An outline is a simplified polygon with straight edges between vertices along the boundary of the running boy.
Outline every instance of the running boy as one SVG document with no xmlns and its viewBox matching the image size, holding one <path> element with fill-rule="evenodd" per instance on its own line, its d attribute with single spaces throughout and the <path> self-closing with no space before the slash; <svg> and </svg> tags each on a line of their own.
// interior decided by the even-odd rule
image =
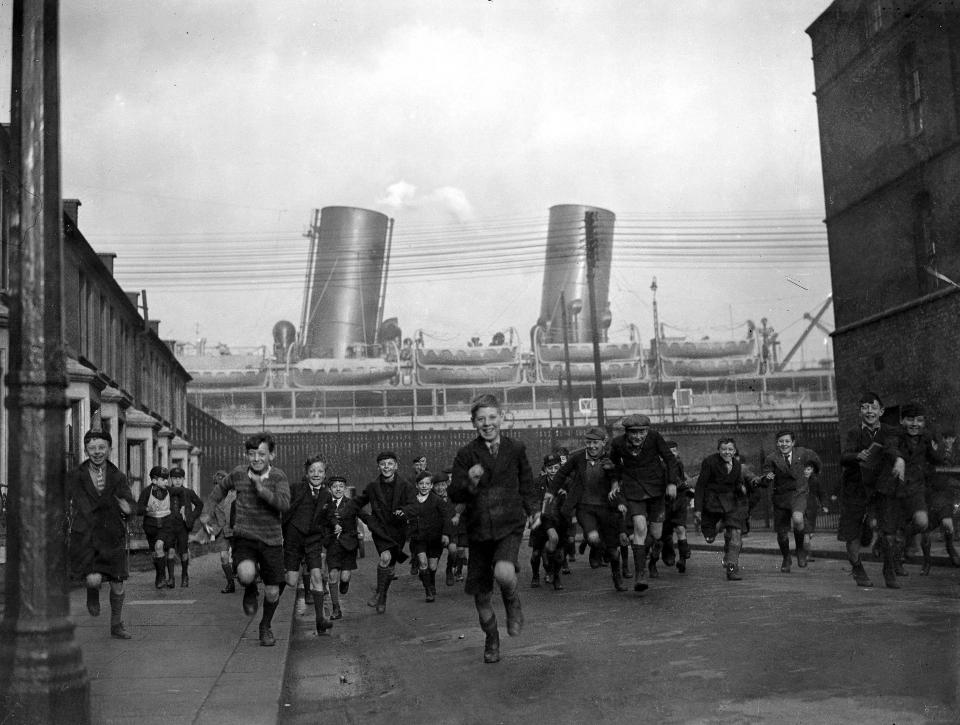
<svg viewBox="0 0 960 725">
<path fill-rule="evenodd" d="M 494 581 L 499 584 L 506 613 L 508 635 L 515 636 L 522 632 L 523 616 L 518 591 L 517 573 L 519 549 L 526 521 L 532 516 L 537 507 L 532 471 L 522 442 L 501 434 L 503 417 L 499 402 L 493 394 L 483 394 L 474 399 L 471 406 L 471 421 L 478 434 L 477 438 L 459 450 L 456 456 L 449 494 L 452 501 L 467 504 L 465 512 L 471 559 L 465 587 L 466 593 L 473 595 L 481 629 L 485 634 L 484 663 L 499 662 L 499 630 L 491 599 Z"/>
</svg>

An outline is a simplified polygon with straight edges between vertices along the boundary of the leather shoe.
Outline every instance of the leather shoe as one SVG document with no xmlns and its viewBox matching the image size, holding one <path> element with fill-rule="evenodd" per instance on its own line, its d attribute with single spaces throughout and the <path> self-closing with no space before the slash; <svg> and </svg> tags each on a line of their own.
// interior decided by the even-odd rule
<svg viewBox="0 0 960 725">
<path fill-rule="evenodd" d="M 260 629 L 259 633 L 260 637 L 260 646 L 271 647 L 277 643 L 270 627 L 265 627 Z"/>
<path fill-rule="evenodd" d="M 504 604 L 506 612 L 507 624 L 507 632 L 509 636 L 517 636 L 521 633 L 524 622 L 524 618 L 519 597 L 515 592 L 511 598 L 504 597 Z"/>
<path fill-rule="evenodd" d="M 234 581 L 230 580 L 222 590 L 221 588 L 221 593 L 236 593 L 236 587 Z"/>
<path fill-rule="evenodd" d="M 123 623 L 121 623 L 111 627 L 111 637 L 119 639 L 127 640 L 132 639 L 132 635 L 129 634 L 125 629 Z"/>
</svg>

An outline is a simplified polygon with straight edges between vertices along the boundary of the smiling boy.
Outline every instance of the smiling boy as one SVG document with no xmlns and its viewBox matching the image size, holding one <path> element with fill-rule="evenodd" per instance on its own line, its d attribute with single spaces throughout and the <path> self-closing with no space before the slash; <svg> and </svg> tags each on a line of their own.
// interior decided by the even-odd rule
<svg viewBox="0 0 960 725">
<path fill-rule="evenodd" d="M 501 434 L 503 416 L 499 401 L 491 394 L 483 394 L 474 399 L 471 406 L 471 421 L 478 434 L 474 440 L 460 449 L 456 455 L 448 494 L 454 503 L 464 503 L 471 558 L 464 591 L 473 596 L 481 628 L 485 634 L 484 663 L 499 662 L 499 631 L 492 603 L 493 581 L 499 584 L 506 613 L 508 635 L 515 636 L 522 632 L 523 615 L 518 594 L 518 555 L 525 525 L 538 506 L 532 471 L 523 442 Z"/>
</svg>

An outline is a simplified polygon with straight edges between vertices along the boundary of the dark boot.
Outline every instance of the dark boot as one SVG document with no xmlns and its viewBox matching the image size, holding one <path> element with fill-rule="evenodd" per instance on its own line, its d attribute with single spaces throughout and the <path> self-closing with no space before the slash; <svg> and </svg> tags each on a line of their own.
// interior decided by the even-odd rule
<svg viewBox="0 0 960 725">
<path fill-rule="evenodd" d="M 429 570 L 427 569 L 420 570 L 418 575 L 425 592 L 425 601 L 429 603 L 435 600 L 431 592 L 429 581 Z"/>
<path fill-rule="evenodd" d="M 501 589 L 501 594 L 506 613 L 507 623 L 507 631 L 509 636 L 516 636 L 521 633 L 524 622 L 524 618 L 517 590 L 514 586 L 513 591 L 509 592 Z"/>
<path fill-rule="evenodd" d="M 791 564 L 790 543 L 788 534 L 777 534 L 777 540 L 782 557 L 782 561 L 780 569 L 781 573 L 790 573 L 791 569 Z"/>
<path fill-rule="evenodd" d="M 181 559 L 181 587 L 185 588 L 189 587 L 189 572 L 188 574 L 189 559 Z"/>
<path fill-rule="evenodd" d="M 175 588 L 176 584 L 175 579 L 175 560 L 171 558 L 167 558 L 166 563 L 167 574 L 166 585 L 167 588 Z"/>
<path fill-rule="evenodd" d="M 571 573 L 567 561 L 568 563 L 566 552 L 561 550 L 560 552 L 559 569 L 561 573 L 569 575 Z"/>
<path fill-rule="evenodd" d="M 932 566 L 931 545 L 930 535 L 929 532 L 924 532 L 921 536 L 922 566 L 920 573 L 922 575 L 929 575 Z"/>
<path fill-rule="evenodd" d="M 541 557 L 540 552 L 534 552 L 530 560 L 532 570 L 531 587 L 536 588 L 540 586 L 540 575 Z"/>
<path fill-rule="evenodd" d="M 313 593 L 309 576 L 309 572 L 307 572 L 301 576 L 301 580 L 303 587 L 303 601 L 305 605 L 314 605 Z"/>
<path fill-rule="evenodd" d="M 166 577 L 165 562 L 163 558 L 153 558 L 156 575 L 155 582 L 155 589 L 164 589 Z"/>
<path fill-rule="evenodd" d="M 855 580 L 856 585 L 862 587 L 872 587 L 873 583 L 869 578 L 863 566 L 862 561 L 858 558 L 857 562 L 852 562 L 852 575 Z"/>
<path fill-rule="evenodd" d="M 234 593 L 236 589 L 234 578 L 234 573 L 231 565 L 229 564 L 222 563 L 221 566 L 226 578 L 226 583 L 225 588 L 221 589 L 221 593 Z"/>
<path fill-rule="evenodd" d="M 561 580 L 561 574 L 563 570 L 563 563 L 565 555 L 561 549 L 558 549 L 551 557 L 553 580 L 552 582 L 554 590 L 561 590 L 564 588 Z"/>
<path fill-rule="evenodd" d="M 334 584 L 336 583 L 331 583 L 330 589 L 331 611 L 330 621 L 342 618 L 342 612 L 340 607 L 339 592 L 339 587 Z"/>
<path fill-rule="evenodd" d="M 429 572 L 429 583 L 431 595 L 435 600 L 437 594 L 436 583 L 436 577 L 437 571 L 432 569 Z"/>
<path fill-rule="evenodd" d="M 320 591 L 314 591 L 313 596 L 313 603 L 315 612 L 316 630 L 318 635 L 325 635 L 327 631 L 333 627 L 332 621 L 326 617 L 324 610 L 324 592 Z M 340 608 L 338 606 L 333 612 Z"/>
<path fill-rule="evenodd" d="M 622 579 L 628 579 L 633 577 L 633 575 L 629 568 L 629 559 L 630 547 L 625 545 L 619 547 L 620 556 L 621 572 Z"/>
<path fill-rule="evenodd" d="M 463 581 L 463 570 L 464 566 L 468 564 L 467 558 L 463 556 L 458 553 L 454 572 L 456 581 Z"/>
<path fill-rule="evenodd" d="M 679 554 L 676 565 L 679 573 L 685 573 L 686 569 L 686 562 L 691 556 L 691 552 L 689 544 L 685 538 L 678 541 L 678 546 Z"/>
<path fill-rule="evenodd" d="M 563 545 L 564 550 L 566 554 L 567 561 L 571 563 L 576 562 L 576 550 L 577 548 L 575 540 L 568 538 Z"/>
<path fill-rule="evenodd" d="M 801 531 L 795 531 L 794 534 L 797 556 L 798 567 L 803 568 L 807 567 L 807 559 L 804 541 L 804 533 Z"/>
<path fill-rule="evenodd" d="M 99 586 L 95 588 L 89 586 L 86 591 L 87 607 L 89 615 L 96 617 L 99 616 L 101 611 L 99 593 Z"/>
<path fill-rule="evenodd" d="M 445 582 L 446 586 L 452 586 L 454 583 L 454 555 L 451 555 L 448 553 L 446 565 L 445 576 Z"/>
<path fill-rule="evenodd" d="M 590 568 L 595 569 L 602 566 L 603 556 L 600 546 L 596 546 L 590 545 L 589 560 Z"/>
<path fill-rule="evenodd" d="M 954 545 L 954 532 L 946 530 L 943 533 L 945 549 L 954 567 L 960 567 L 960 555 Z"/>
<path fill-rule="evenodd" d="M 495 663 L 500 661 L 500 643 L 498 625 L 495 615 L 485 622 L 480 620 L 480 625 L 482 630 L 485 634 L 485 641 L 483 659 L 484 663 Z"/>
<path fill-rule="evenodd" d="M 664 564 L 669 567 L 673 567 L 676 563 L 676 551 L 673 542 L 672 533 L 663 537 L 662 542 L 662 550 L 661 557 Z"/>
<path fill-rule="evenodd" d="M 895 561 L 896 553 L 896 544 L 895 537 L 886 535 L 882 537 L 883 561 L 883 575 L 885 584 L 888 588 L 899 589 L 901 586 L 897 581 Z"/>
<path fill-rule="evenodd" d="M 133 638 L 130 634 L 126 632 L 122 619 L 122 608 L 126 594 L 115 594 L 111 589 L 109 597 L 111 610 L 111 618 L 110 631 L 113 638 L 128 640 Z"/>
<path fill-rule="evenodd" d="M 646 547 L 642 545 L 633 545 L 632 550 L 634 558 L 634 574 L 636 578 L 634 585 L 634 591 L 641 592 L 649 588 L 645 580 L 646 576 Z"/>
<path fill-rule="evenodd" d="M 273 616 L 279 604 L 279 599 L 273 602 L 268 601 L 265 596 L 263 604 L 263 613 L 259 627 L 260 645 L 271 647 L 276 644 L 276 640 L 271 628 Z"/>
<path fill-rule="evenodd" d="M 619 592 L 627 591 L 627 587 L 623 584 L 623 572 L 620 560 L 612 560 L 610 565 L 615 589 Z"/>
</svg>

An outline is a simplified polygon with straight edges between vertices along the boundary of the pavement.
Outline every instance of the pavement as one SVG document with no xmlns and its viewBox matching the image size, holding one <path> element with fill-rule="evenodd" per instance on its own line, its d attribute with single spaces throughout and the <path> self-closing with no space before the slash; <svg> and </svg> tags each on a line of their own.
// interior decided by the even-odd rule
<svg viewBox="0 0 960 725">
<path fill-rule="evenodd" d="M 90 684 L 91 722 L 106 725 L 174 725 L 265 724 L 276 723 L 280 714 L 287 657 L 294 625 L 294 598 L 288 589 L 272 621 L 277 646 L 261 647 L 258 632 L 259 614 L 248 618 L 241 609 L 242 589 L 233 594 L 220 594 L 224 581 L 217 553 L 205 553 L 191 560 L 189 588 L 155 589 L 153 571 L 133 571 L 127 583 L 123 620 L 133 639 L 119 640 L 109 637 L 109 605 L 106 586 L 101 593 L 102 616 L 94 619 L 86 610 L 85 589 L 73 588 L 70 597 L 70 618 L 76 624 L 75 637 L 81 649 Z M 744 538 L 743 553 L 780 556 L 774 532 L 766 530 L 754 531 Z M 815 533 L 812 543 L 813 558 L 846 559 L 845 549 L 832 532 Z M 690 530 L 689 539 L 693 551 L 720 553 L 723 539 L 707 545 L 699 534 Z M 933 545 L 935 566 L 951 566 L 937 533 Z M 864 561 L 875 561 L 866 549 L 863 553 Z M 360 561 L 361 568 L 372 568 L 372 562 Z"/>
<path fill-rule="evenodd" d="M 84 588 L 71 590 L 70 619 L 76 624 L 75 637 L 82 650 L 90 684 L 91 723 L 107 725 L 133 724 L 142 725 L 276 723 L 290 636 L 294 599 L 287 591 L 271 623 L 277 645 L 265 648 L 259 644 L 259 614 L 249 618 L 242 611 L 242 587 L 234 594 L 219 593 L 225 582 L 217 553 L 208 553 L 191 560 L 189 588 L 155 589 L 153 572 L 132 572 L 127 584 L 123 620 L 133 640 L 117 640 L 109 636 L 109 605 L 106 586 L 101 593 L 102 616 L 95 618 L 87 613 Z"/>
</svg>

